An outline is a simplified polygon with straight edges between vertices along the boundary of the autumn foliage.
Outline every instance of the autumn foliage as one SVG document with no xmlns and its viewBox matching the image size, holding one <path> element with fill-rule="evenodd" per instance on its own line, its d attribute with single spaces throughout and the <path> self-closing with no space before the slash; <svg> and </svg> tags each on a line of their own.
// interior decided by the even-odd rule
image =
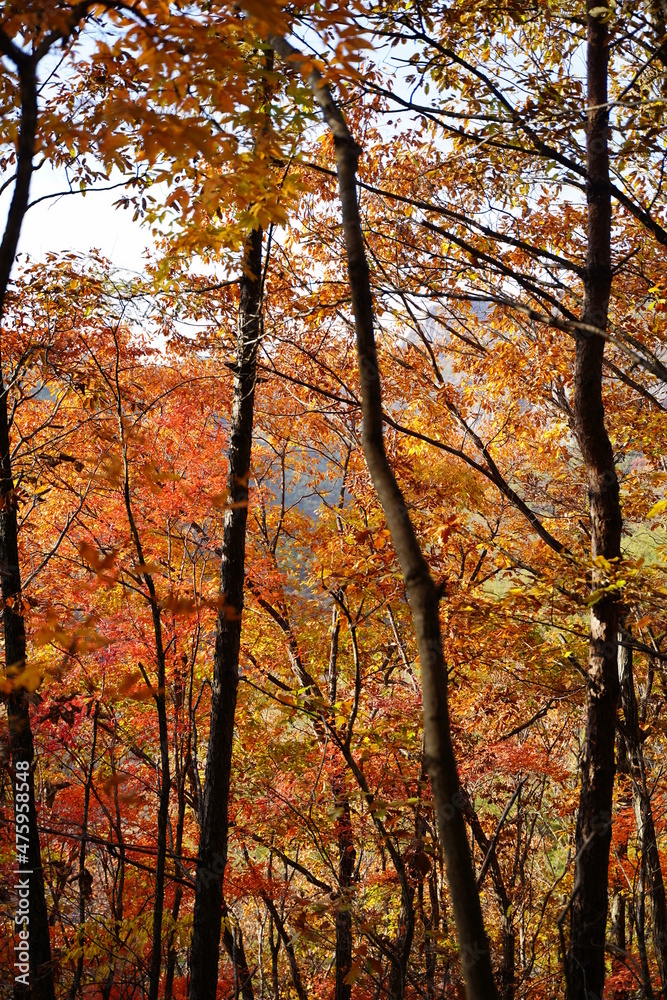
<svg viewBox="0 0 667 1000">
<path fill-rule="evenodd" d="M 662 3 L 366 3 L 70 3 L 4 3 L 0 16 L 1 167 L 11 206 L 0 252 L 1 472 L 0 548 L 5 646 L 0 691 L 9 719 L 0 737 L 0 997 L 224 1000 L 477 998 L 473 968 L 488 961 L 501 1000 L 620 1000 L 667 995 L 665 703 L 667 698 L 666 528 L 667 293 L 664 108 L 667 91 L 667 31 Z M 33 173 L 53 165 L 94 211 L 96 188 L 117 187 L 117 208 L 155 231 L 156 251 L 138 276 L 92 252 L 51 254 L 36 262 L 19 238 Z M 30 759 L 43 886 L 43 962 L 27 986 L 16 983 L 16 760 Z M 430 694 L 425 649 L 442 676 L 457 786 L 443 803 L 424 737 Z M 444 835 L 461 817 L 486 938 L 466 939 Z M 222 850 L 208 846 L 206 768 L 225 769 L 214 721 L 226 708 L 232 743 Z M 219 887 L 220 957 L 212 993 L 190 963 L 210 884 Z M 423 616 L 397 527 L 412 533 L 440 635 L 424 646 Z M 375 416 L 400 499 L 390 509 L 368 441 Z M 358 282 L 367 282 L 376 360 L 364 354 Z M 366 270 L 355 268 L 346 155 Z M 367 402 L 376 383 L 383 395 L 374 414 Z M 243 472 L 242 438 L 252 456 Z"/>
</svg>

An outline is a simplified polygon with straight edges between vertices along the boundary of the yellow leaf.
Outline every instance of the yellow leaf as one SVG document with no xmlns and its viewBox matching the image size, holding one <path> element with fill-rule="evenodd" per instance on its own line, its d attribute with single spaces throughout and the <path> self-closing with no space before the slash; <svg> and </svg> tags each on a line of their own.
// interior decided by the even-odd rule
<svg viewBox="0 0 667 1000">
<path fill-rule="evenodd" d="M 667 509 L 667 497 L 657 502 L 648 512 L 647 518 L 651 518 L 661 513 Z"/>
</svg>

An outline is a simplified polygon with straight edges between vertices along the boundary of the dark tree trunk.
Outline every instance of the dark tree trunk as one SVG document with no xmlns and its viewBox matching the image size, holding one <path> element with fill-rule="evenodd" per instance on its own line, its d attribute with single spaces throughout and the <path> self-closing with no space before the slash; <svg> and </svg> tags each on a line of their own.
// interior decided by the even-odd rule
<svg viewBox="0 0 667 1000">
<path fill-rule="evenodd" d="M 436 945 L 433 934 L 435 927 L 435 916 L 432 910 L 430 917 L 426 912 L 424 897 L 424 886 L 421 880 L 417 888 L 418 898 L 418 910 L 424 932 L 424 955 L 426 994 L 428 1000 L 435 1000 L 435 976 L 437 964 L 437 956 Z M 429 881 L 434 877 L 431 873 Z"/>
<path fill-rule="evenodd" d="M 339 904 L 336 913 L 336 935 L 335 958 L 336 971 L 335 988 L 335 1000 L 351 1000 L 351 985 L 345 981 L 352 966 L 352 925 L 351 904 L 349 893 L 352 881 L 356 856 L 351 819 L 349 800 L 343 786 L 343 775 L 337 775 L 333 788 L 335 805 L 341 812 L 336 821 L 339 858 L 339 873 L 338 877 L 340 892 Z"/>
<path fill-rule="evenodd" d="M 185 784 L 187 777 L 187 761 L 190 753 L 189 741 L 185 759 L 176 757 L 176 784 L 178 808 L 174 849 L 174 857 L 176 870 L 182 875 L 183 871 L 181 861 L 186 802 L 185 795 Z M 172 924 L 168 937 L 167 946 L 167 961 L 164 994 L 165 1000 L 171 1000 L 173 993 L 173 986 L 176 962 L 176 948 L 175 944 L 176 928 L 183 896 L 183 888 L 179 883 L 175 890 L 171 914 Z M 178 723 L 178 709 L 175 715 L 175 727 Z"/>
<path fill-rule="evenodd" d="M 176 964 L 175 927 L 173 927 L 169 933 L 167 944 L 167 961 L 165 979 L 164 996 L 165 1000 L 171 1000 L 173 993 L 173 987 Z M 175 890 L 171 914 L 174 925 L 178 919 L 183 893 L 182 887 L 178 885 Z"/>
<path fill-rule="evenodd" d="M 610 910 L 610 938 L 613 951 L 611 969 L 612 975 L 618 974 L 625 966 L 626 938 L 626 902 L 622 890 L 617 885 L 613 892 Z M 626 997 L 630 996 L 626 990 L 622 995 L 618 989 L 614 995 L 614 1000 L 620 1000 L 621 996 Z"/>
<path fill-rule="evenodd" d="M 154 634 L 157 672 L 157 688 L 154 695 L 157 710 L 160 751 L 160 765 L 158 773 L 159 802 L 157 828 L 156 870 L 153 915 L 152 942 L 148 994 L 149 1000 L 158 1000 L 162 961 L 162 927 L 164 904 L 168 817 L 171 786 L 168 729 L 166 710 L 166 660 L 162 629 L 161 611 L 152 574 L 144 570 L 142 578 L 147 590 Z M 146 559 L 133 511 L 128 454 L 123 412 L 120 378 L 120 345 L 114 332 L 116 351 L 115 384 L 118 426 L 124 472 L 123 491 L 126 513 L 139 565 L 146 566 Z M 141 663 L 139 663 L 145 682 L 150 687 L 150 680 Z"/>
<path fill-rule="evenodd" d="M 118 867 L 114 883 L 114 890 L 112 898 L 112 908 L 114 920 L 114 944 L 115 952 L 112 952 L 109 973 L 101 991 L 102 1000 L 109 1000 L 114 984 L 117 961 L 123 946 L 121 934 L 124 909 L 125 855 L 125 846 L 123 838 L 118 783 L 114 780 L 113 788 L 114 806 L 114 822 L 112 826 L 111 839 L 115 831 L 117 843 L 115 850 L 118 856 Z M 116 780 L 117 774 L 115 756 L 115 745 L 116 735 L 114 731 L 114 741 L 111 746 L 110 761 L 112 778 Z"/>
<path fill-rule="evenodd" d="M 631 777 L 633 804 L 635 814 L 640 854 L 643 862 L 643 876 L 650 898 L 652 942 L 661 979 L 663 995 L 667 997 L 667 912 L 665 888 L 660 860 L 639 724 L 639 716 L 634 684 L 632 648 L 629 644 L 619 645 L 618 659 L 622 709 L 624 721 L 623 734 L 627 755 L 628 769 Z"/>
<path fill-rule="evenodd" d="M 617 598 L 607 592 L 591 608 L 585 739 L 581 764 L 581 786 L 575 839 L 576 853 L 569 947 L 566 963 L 568 1000 L 602 997 L 605 975 L 605 941 L 608 901 L 608 868 L 611 833 L 612 794 L 615 770 L 615 722 L 619 688 L 617 662 Z M 608 32 L 603 13 L 595 0 L 587 0 L 587 191 L 588 213 L 583 322 L 606 330 L 611 286 L 611 208 L 609 175 L 607 94 Z M 594 586 L 603 584 L 608 561 L 620 558 L 621 517 L 618 487 L 611 444 L 605 428 L 602 389 L 604 339 L 601 335 L 577 336 L 573 404 L 575 432 L 586 468 L 590 502 L 591 552 L 596 564 Z"/>
<path fill-rule="evenodd" d="M 501 868 L 496 853 L 495 844 L 487 837 L 470 798 L 466 795 L 465 813 L 475 839 L 481 849 L 484 859 L 489 859 L 488 863 L 500 913 L 502 940 L 502 960 L 500 970 L 500 1000 L 513 1000 L 515 991 L 516 933 L 512 916 L 512 902 L 507 891 Z M 478 885 L 483 883 L 485 865 L 478 879 Z"/>
<path fill-rule="evenodd" d="M 640 861 L 640 868 L 634 895 L 633 915 L 636 931 L 636 943 L 639 956 L 639 964 L 641 969 L 643 990 L 643 1000 L 654 1000 L 646 943 L 645 902 L 646 878 L 646 857 L 642 853 Z"/>
<path fill-rule="evenodd" d="M 280 916 L 274 903 L 268 896 L 264 895 L 264 901 L 272 918 L 284 947 L 287 954 L 292 982 L 295 991 L 299 1000 L 308 1000 L 307 992 L 304 986 L 300 971 L 296 957 L 295 951 L 284 923 Z"/>
<path fill-rule="evenodd" d="M 220 593 L 224 605 L 218 614 L 212 687 L 210 730 L 205 769 L 201 827 L 197 865 L 191 953 L 190 1000 L 216 1000 L 222 905 L 222 886 L 227 857 L 228 809 L 243 600 L 248 489 L 253 423 L 257 349 L 260 334 L 262 231 L 256 228 L 249 235 L 245 243 L 237 338 L 237 357 L 230 428 L 228 488 L 230 504 L 225 516 L 222 545 Z"/>
<path fill-rule="evenodd" d="M 273 1000 L 280 1000 L 280 992 L 278 966 L 278 961 L 281 942 L 280 934 L 274 939 L 273 933 L 274 927 L 273 915 L 269 915 L 269 943 L 271 955 L 271 973 L 273 996 Z"/>
<path fill-rule="evenodd" d="M 30 725 L 28 696 L 24 688 L 16 688 L 8 698 L 8 714 L 14 785 L 15 817 L 17 839 L 28 838 L 28 848 L 25 863 L 21 862 L 18 869 L 18 885 L 28 883 L 29 943 L 30 964 L 29 985 L 15 979 L 14 993 L 16 1000 L 54 1000 L 54 994 L 48 915 L 45 896 L 35 798 L 33 765 L 34 757 L 33 739 Z M 24 645 L 23 618 L 5 606 L 4 615 L 6 657 L 8 662 L 17 665 L 23 663 L 16 655 L 18 645 Z M 12 520 L 16 526 L 15 511 L 13 518 L 8 517 L 5 509 L 0 519 L 0 564 L 3 568 L 8 566 L 3 557 L 8 534 L 11 542 L 11 529 L 7 533 L 7 521 Z M 26 794 L 25 784 L 27 784 L 27 813 L 22 810 L 22 803 L 17 801 L 17 796 Z M 2 591 L 4 600 L 6 576 L 2 575 Z M 18 591 L 14 590 L 6 596 L 18 596 Z M 17 925 L 17 930 L 23 929 L 24 925 Z"/>
<path fill-rule="evenodd" d="M 28 884 L 29 946 L 30 974 L 22 981 L 15 979 L 14 995 L 17 999 L 54 1000 L 54 991 L 49 928 L 34 791 L 34 747 L 30 719 L 28 694 L 21 684 L 20 675 L 25 665 L 25 633 L 22 613 L 17 528 L 17 509 L 11 462 L 7 391 L 0 360 L 0 568 L 6 667 L 18 680 L 7 701 L 17 843 L 28 847 L 22 864 L 19 856 L 19 882 Z M 6 294 L 23 221 L 28 204 L 37 126 L 37 95 L 36 60 L 22 55 L 14 46 L 8 54 L 3 45 L 3 52 L 15 62 L 19 73 L 21 97 L 21 113 L 15 186 L 0 250 L 0 325 L 3 319 Z M 26 924 L 18 924 L 16 930 L 25 929 Z"/>
<path fill-rule="evenodd" d="M 412 886 L 407 887 L 403 884 L 397 934 L 391 949 L 391 961 L 387 989 L 387 997 L 391 1000 L 404 1000 L 407 978 L 407 972 L 414 934 L 415 916 L 413 902 L 415 890 Z"/>
<path fill-rule="evenodd" d="M 165 659 L 160 628 L 160 611 L 155 603 L 153 610 L 154 625 L 158 652 L 158 689 L 155 699 L 157 708 L 161 758 L 159 778 L 159 802 L 157 835 L 156 879 L 149 991 L 149 1000 L 158 1000 L 159 988 L 162 960 L 162 928 L 164 904 L 168 820 L 170 789 L 170 776 L 168 734 L 165 698 Z"/>
<path fill-rule="evenodd" d="M 386 518 L 403 575 L 414 622 L 421 663 L 426 760 L 434 796 L 439 834 L 441 838 L 458 935 L 459 953 L 468 1000 L 497 1000 L 497 992 L 462 810 L 462 798 L 449 723 L 447 677 L 439 618 L 440 596 L 418 542 L 407 506 L 384 449 L 381 383 L 375 344 L 372 295 L 357 197 L 356 172 L 360 149 L 349 131 L 343 115 L 319 71 L 308 71 L 308 84 L 334 138 L 348 272 L 355 323 L 363 414 L 362 445 L 366 462 Z M 270 36 L 270 44 L 280 56 L 298 68 L 304 57 L 282 36 Z"/>
<path fill-rule="evenodd" d="M 237 985 L 235 993 L 240 993 L 244 1000 L 254 1000 L 254 994 L 252 982 L 252 974 L 249 968 L 245 951 L 242 932 L 240 927 L 233 932 L 229 925 L 229 913 L 225 904 L 223 902 L 223 917 L 224 921 L 223 938 L 225 949 L 234 966 L 235 974 L 235 981 Z"/>
<path fill-rule="evenodd" d="M 90 762 L 84 790 L 84 799 L 82 823 L 82 833 L 79 854 L 79 869 L 78 873 L 79 891 L 79 945 L 82 950 L 78 959 L 74 978 L 70 990 L 70 1000 L 74 1000 L 81 987 L 84 960 L 83 955 L 85 913 L 86 891 L 86 882 L 87 876 L 85 867 L 87 848 L 89 807 L 90 803 L 90 794 L 93 782 L 97 739 L 99 708 L 99 702 L 96 702 L 94 711 L 93 732 Z"/>
</svg>

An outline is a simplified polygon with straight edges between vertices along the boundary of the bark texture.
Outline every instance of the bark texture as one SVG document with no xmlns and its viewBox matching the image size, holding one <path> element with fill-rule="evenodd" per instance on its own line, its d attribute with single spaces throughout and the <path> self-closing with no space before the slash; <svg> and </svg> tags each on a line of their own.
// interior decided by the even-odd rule
<svg viewBox="0 0 667 1000">
<path fill-rule="evenodd" d="M 397 551 L 413 617 L 421 662 L 426 762 L 432 785 L 457 930 L 460 956 L 468 1000 L 496 1000 L 497 993 L 462 811 L 463 801 L 450 732 L 447 691 L 447 675 L 439 621 L 439 594 L 422 553 L 402 493 L 391 468 L 384 447 L 381 385 L 375 343 L 371 286 L 357 199 L 356 172 L 360 149 L 353 138 L 340 110 L 316 69 L 308 74 L 308 84 L 334 138 L 348 270 L 355 324 L 363 413 L 362 448 Z M 283 36 L 270 36 L 270 44 L 281 57 L 298 67 L 303 58 Z"/>
<path fill-rule="evenodd" d="M 228 809 L 243 600 L 248 489 L 253 423 L 257 351 L 260 334 L 262 231 L 258 228 L 251 232 L 245 244 L 237 336 L 237 356 L 230 427 L 228 488 L 230 504 L 225 516 L 222 543 L 220 594 L 223 604 L 218 614 L 212 683 L 210 732 L 206 758 L 201 827 L 197 865 L 191 955 L 190 1000 L 215 1000 L 216 995 L 223 895 L 223 878 L 227 859 Z"/>
<path fill-rule="evenodd" d="M 608 868 L 611 833 L 612 794 L 615 771 L 615 723 L 619 689 L 617 665 L 618 599 L 608 591 L 591 608 L 585 738 L 581 763 L 581 786 L 575 839 L 576 855 L 566 972 L 568 1000 L 598 1000 L 603 994 L 605 974 L 605 942 L 608 902 Z M 609 174 L 607 89 L 608 53 L 608 29 L 594 0 L 588 0 L 587 37 L 587 256 L 584 277 L 583 323 L 606 330 L 612 277 L 611 260 L 611 192 Z M 618 487 L 612 447 L 605 426 L 602 395 L 603 335 L 578 336 L 576 344 L 573 407 L 575 433 L 586 468 L 590 505 L 591 552 L 595 565 L 593 586 L 604 585 L 607 562 L 620 558 L 621 518 Z"/>
</svg>

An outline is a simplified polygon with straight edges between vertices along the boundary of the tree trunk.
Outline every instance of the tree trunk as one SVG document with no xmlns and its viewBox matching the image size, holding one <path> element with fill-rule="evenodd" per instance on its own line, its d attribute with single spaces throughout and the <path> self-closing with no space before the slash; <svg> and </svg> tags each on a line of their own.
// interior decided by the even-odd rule
<svg viewBox="0 0 667 1000">
<path fill-rule="evenodd" d="M 335 807 L 341 810 L 341 814 L 336 821 L 339 861 L 338 879 L 340 891 L 340 897 L 335 919 L 336 933 L 335 958 L 336 975 L 335 984 L 335 1000 L 351 1000 L 351 985 L 346 980 L 352 966 L 352 919 L 349 892 L 352 882 L 356 857 L 350 811 L 349 798 L 345 792 L 343 775 L 339 774 L 335 778 L 333 788 Z"/>
<path fill-rule="evenodd" d="M 610 910 L 611 926 L 610 937 L 613 950 L 611 970 L 613 975 L 618 974 L 625 966 L 626 938 L 626 902 L 622 890 L 618 886 L 614 888 Z M 626 990 L 621 991 L 617 989 L 614 994 L 614 1000 L 620 1000 L 629 996 Z"/>
<path fill-rule="evenodd" d="M 388 1000 L 404 1000 L 407 980 L 407 972 L 414 934 L 415 916 L 413 902 L 415 890 L 411 885 L 407 887 L 403 884 L 396 937 L 390 949 L 391 962 L 386 993 Z"/>
<path fill-rule="evenodd" d="M 646 943 L 645 902 L 646 878 L 646 857 L 643 853 L 640 859 L 640 869 L 634 896 L 633 916 L 636 930 L 636 943 L 639 954 L 639 962 L 642 976 L 643 992 L 642 990 L 643 1000 L 654 1000 Z"/>
<path fill-rule="evenodd" d="M 360 149 L 353 138 L 341 112 L 317 69 L 308 72 L 308 84 L 334 137 L 348 271 L 356 332 L 363 415 L 362 446 L 369 471 L 384 512 L 401 567 L 414 622 L 421 663 L 426 760 L 434 795 L 439 833 L 442 843 L 458 936 L 459 954 L 469 1000 L 496 1000 L 497 993 L 462 811 L 463 803 L 449 725 L 447 678 L 439 619 L 439 591 L 433 582 L 411 522 L 408 510 L 384 449 L 381 386 L 374 335 L 372 294 L 356 191 L 356 170 Z M 271 36 L 269 41 L 275 51 L 297 68 L 304 59 L 283 36 Z"/>
<path fill-rule="evenodd" d="M 182 886 L 178 885 L 175 890 L 171 914 L 174 926 L 170 929 L 167 941 L 167 960 L 165 980 L 164 996 L 165 1000 L 172 1000 L 174 979 L 176 963 L 176 949 L 175 944 L 176 930 L 175 925 L 179 915 L 183 894 Z"/>
<path fill-rule="evenodd" d="M 19 679 L 7 701 L 17 844 L 28 848 L 18 859 L 19 891 L 27 884 L 29 927 L 29 973 L 14 979 L 14 995 L 17 999 L 54 1000 L 54 991 L 49 930 L 34 789 L 34 745 L 30 722 L 28 694 Z M 9 673 L 19 677 L 25 666 L 25 633 L 22 612 L 17 530 L 17 513 L 10 449 L 7 389 L 0 356 L 0 568 L 6 667 Z M 35 60 L 15 54 L 9 56 L 15 60 L 20 77 L 21 113 L 15 185 L 0 250 L 0 325 L 4 315 L 5 298 L 23 221 L 28 204 L 37 126 L 37 85 Z M 25 930 L 28 924 L 16 924 L 16 931 Z"/>
<path fill-rule="evenodd" d="M 424 886 L 421 880 L 417 888 L 418 898 L 418 909 L 424 933 L 424 956 L 426 991 L 427 1000 L 435 1000 L 435 977 L 437 965 L 437 955 L 436 946 L 433 934 L 436 929 L 436 920 L 432 902 L 431 905 L 431 916 L 427 915 L 424 900 Z M 433 879 L 433 872 L 429 877 L 429 885 Z M 435 898 L 431 894 L 431 901 Z M 435 897 L 437 904 L 437 893 Z"/>
<path fill-rule="evenodd" d="M 109 1000 L 113 989 L 118 958 L 123 946 L 121 934 L 124 911 L 125 853 L 125 844 L 123 839 L 119 796 L 115 756 L 115 745 L 117 733 L 115 730 L 111 747 L 110 756 L 111 775 L 113 779 L 114 817 L 115 821 L 112 825 L 111 840 L 115 831 L 117 843 L 116 848 L 118 859 L 118 867 L 114 882 L 114 890 L 112 896 L 112 909 L 114 921 L 114 950 L 110 956 L 110 966 L 108 975 L 101 991 L 102 1000 Z"/>
<path fill-rule="evenodd" d="M 294 989 L 299 1000 L 308 1000 L 307 992 L 303 984 L 294 948 L 292 944 L 283 921 L 280 916 L 274 903 L 267 895 L 263 895 L 264 901 L 269 911 L 286 951 L 290 967 L 290 972 Z"/>
<path fill-rule="evenodd" d="M 216 1000 L 222 905 L 222 886 L 227 857 L 228 809 L 243 600 L 248 489 L 252 438 L 257 349 L 260 335 L 262 230 L 257 228 L 250 233 L 245 243 L 237 335 L 237 357 L 230 428 L 228 485 L 230 505 L 225 515 L 222 545 L 220 594 L 224 604 L 218 613 L 212 686 L 210 730 L 205 769 L 201 827 L 197 865 L 191 955 L 190 1000 Z"/>
<path fill-rule="evenodd" d="M 608 868 L 611 833 L 612 794 L 615 770 L 615 721 L 619 687 L 617 665 L 617 598 L 607 591 L 591 608 L 585 739 L 581 764 L 581 785 L 576 831 L 576 856 L 571 910 L 570 941 L 566 964 L 568 1000 L 602 997 L 605 975 L 605 940 L 608 900 Z M 602 8 L 593 0 L 587 0 L 587 172 L 588 237 L 582 322 L 606 330 L 611 287 L 611 208 L 609 174 L 607 86 L 608 32 Z M 591 550 L 594 562 L 594 585 L 602 586 L 609 561 L 620 558 L 621 516 L 612 447 L 605 428 L 602 395 L 602 372 L 604 340 L 601 335 L 577 336 L 573 406 L 575 432 L 586 468 L 590 502 Z"/>
<path fill-rule="evenodd" d="M 228 909 L 223 901 L 223 917 L 224 921 L 223 936 L 226 951 L 234 965 L 236 988 L 235 994 L 240 993 L 244 1000 L 254 1000 L 254 992 L 252 982 L 252 974 L 248 966 L 241 928 L 230 930 Z"/>
<path fill-rule="evenodd" d="M 81 987 L 84 961 L 83 956 L 85 912 L 86 890 L 86 870 L 85 865 L 87 849 L 89 804 L 96 760 L 96 751 L 99 709 L 99 702 L 95 702 L 92 743 L 89 768 L 85 783 L 81 841 L 79 855 L 79 869 L 78 873 L 79 891 L 79 930 L 78 941 L 81 953 L 78 959 L 74 978 L 70 990 L 70 1000 L 74 1000 Z"/>
<path fill-rule="evenodd" d="M 501 868 L 496 853 L 495 843 L 488 839 L 470 798 L 466 795 L 465 813 L 474 838 L 481 850 L 484 859 L 489 859 L 488 865 L 490 869 L 500 915 L 502 942 L 502 960 L 500 970 L 500 1000 L 514 1000 L 514 990 L 516 954 L 516 934 L 512 914 L 512 902 L 507 891 Z M 485 865 L 477 881 L 480 886 L 484 876 Z"/>
<path fill-rule="evenodd" d="M 618 887 L 614 892 L 612 900 L 611 913 L 611 934 L 612 944 L 620 951 L 625 951 L 626 945 L 626 934 L 625 923 L 626 919 L 625 900 L 621 890 Z"/>
<path fill-rule="evenodd" d="M 150 975 L 149 1000 L 158 1000 L 162 955 L 162 928 L 165 888 L 165 877 L 170 786 L 169 750 L 165 698 L 165 660 L 159 628 L 160 616 L 159 610 L 156 605 L 153 610 L 153 614 L 158 652 L 158 689 L 155 699 L 157 708 L 161 757 L 159 777 L 159 802 L 157 835 L 156 881 Z"/>
<path fill-rule="evenodd" d="M 278 968 L 278 960 L 281 943 L 280 934 L 275 940 L 273 935 L 274 923 L 273 916 L 269 915 L 269 943 L 271 955 L 271 975 L 273 996 L 273 1000 L 280 1000 L 280 992 Z"/>
<path fill-rule="evenodd" d="M 158 772 L 159 804 L 158 812 L 155 891 L 153 906 L 153 924 L 148 996 L 149 1000 L 158 1000 L 162 960 L 162 926 L 164 905 L 168 818 L 171 783 L 167 716 L 166 711 L 166 660 L 162 629 L 161 611 L 152 574 L 144 570 L 141 575 L 147 589 L 154 634 L 157 672 L 157 687 L 154 696 L 157 711 L 160 749 L 160 766 Z M 114 333 L 116 352 L 115 381 L 118 426 L 123 465 L 123 494 L 127 518 L 139 565 L 146 566 L 146 559 L 133 511 L 127 443 L 123 414 L 120 378 L 120 348 L 116 333 Z M 146 684 L 150 687 L 150 680 L 143 666 L 139 663 Z"/>
<path fill-rule="evenodd" d="M 661 866 L 639 726 L 639 716 L 634 684 L 632 648 L 625 644 L 619 644 L 618 657 L 619 677 L 624 720 L 623 736 L 627 752 L 628 766 L 632 783 L 632 793 L 640 853 L 644 865 L 643 872 L 650 899 L 652 940 L 661 980 L 663 995 L 667 997 L 667 912 L 665 888 Z"/>
<path fill-rule="evenodd" d="M 175 754 L 176 775 L 176 784 L 178 808 L 174 849 L 174 861 L 176 870 L 181 876 L 184 874 L 181 860 L 183 835 L 186 805 L 185 792 L 185 784 L 187 777 L 187 761 L 190 754 L 190 748 L 191 730 L 188 739 L 187 753 L 184 760 L 182 753 L 179 761 L 178 747 Z M 171 914 L 172 922 L 167 941 L 167 961 L 164 994 L 164 1000 L 171 1000 L 173 993 L 173 986 L 176 962 L 176 946 L 175 942 L 178 919 L 183 896 L 183 890 L 182 885 L 178 884 L 175 890 Z M 178 731 L 179 715 L 177 706 L 174 718 L 174 728 Z"/>
</svg>

